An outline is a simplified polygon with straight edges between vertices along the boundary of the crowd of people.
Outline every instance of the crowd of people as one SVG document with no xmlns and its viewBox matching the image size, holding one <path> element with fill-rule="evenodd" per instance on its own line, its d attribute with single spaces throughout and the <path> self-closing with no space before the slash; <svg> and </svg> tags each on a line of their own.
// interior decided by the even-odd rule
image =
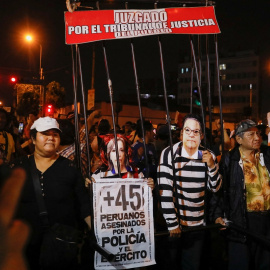
<svg viewBox="0 0 270 270">
<path fill-rule="evenodd" d="M 46 230 L 56 224 L 63 224 L 87 233 L 91 230 L 91 199 L 87 188 L 95 179 L 116 177 L 127 178 L 144 178 L 153 193 L 155 233 L 168 230 L 169 236 L 156 237 L 156 264 L 148 269 L 215 269 L 212 254 L 219 250 L 218 257 L 219 269 L 270 269 L 270 245 L 257 239 L 270 239 L 270 152 L 266 135 L 268 128 L 263 135 L 259 126 L 251 120 L 246 119 L 235 125 L 235 129 L 231 131 L 226 129 L 224 123 L 222 130 L 220 119 L 215 120 L 216 128 L 211 132 L 207 129 L 204 135 L 201 116 L 187 113 L 183 121 L 170 130 L 168 125 L 162 123 L 154 127 L 150 120 L 139 120 L 135 123 L 128 121 L 122 127 L 116 126 L 116 141 L 113 127 L 108 120 L 102 117 L 99 111 L 92 111 L 84 122 L 79 114 L 79 131 L 76 135 L 74 121 L 75 117 L 73 112 L 69 113 L 65 119 L 56 119 L 48 117 L 40 117 L 34 112 L 29 114 L 23 129 L 19 129 L 18 123 L 4 109 L 0 109 L 0 156 L 1 190 L 6 193 L 6 184 L 14 179 L 14 172 L 20 178 L 24 178 L 18 203 L 14 218 L 26 221 L 30 229 L 29 235 L 25 250 L 26 266 L 30 269 L 93 269 L 93 260 L 85 258 L 92 252 L 81 252 L 80 259 L 70 257 L 68 264 L 41 265 L 41 255 L 46 256 L 46 251 L 41 247 Z M 9 263 L 7 249 L 2 248 L 0 259 L 0 269 Z M 214 232 L 206 229 L 208 224 L 220 224 Z M 2 216 L 0 226 L 7 230 Z M 170 146 L 170 134 L 174 146 Z M 23 226 L 26 236 L 28 231 Z M 18 167 L 24 169 L 18 172 Z"/>
</svg>

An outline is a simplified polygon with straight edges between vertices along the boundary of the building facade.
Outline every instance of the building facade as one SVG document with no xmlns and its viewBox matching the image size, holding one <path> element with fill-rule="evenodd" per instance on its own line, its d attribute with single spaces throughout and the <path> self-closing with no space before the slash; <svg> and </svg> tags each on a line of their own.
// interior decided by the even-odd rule
<svg viewBox="0 0 270 270">
<path fill-rule="evenodd" d="M 259 68 L 260 64 L 258 55 L 251 51 L 246 52 L 239 52 L 232 54 L 228 54 L 219 58 L 219 66 L 223 113 L 225 121 L 232 122 L 230 121 L 236 122 L 244 118 L 250 118 L 256 121 L 260 120 L 259 109 L 260 99 L 259 95 L 260 91 L 260 72 Z M 179 107 L 190 105 L 191 99 L 191 89 L 194 90 L 197 86 L 196 78 L 194 69 L 193 83 L 191 87 L 191 77 L 192 72 L 190 60 L 186 59 L 184 62 L 179 64 L 178 77 L 178 89 L 177 100 Z M 212 111 L 214 114 L 218 114 L 219 110 L 216 63 L 214 55 L 210 55 L 210 79 L 212 106 Z M 203 103 L 205 109 L 208 104 L 207 75 L 207 68 L 205 58 L 202 58 L 201 65 L 201 76 Z M 197 106 L 195 103 L 193 106 Z"/>
</svg>

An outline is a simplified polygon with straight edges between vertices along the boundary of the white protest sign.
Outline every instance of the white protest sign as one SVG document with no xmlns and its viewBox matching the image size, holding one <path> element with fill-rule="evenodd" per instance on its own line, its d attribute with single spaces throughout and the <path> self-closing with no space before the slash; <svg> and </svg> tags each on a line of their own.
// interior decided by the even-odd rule
<svg viewBox="0 0 270 270">
<path fill-rule="evenodd" d="M 116 255 L 114 262 L 109 262 L 97 252 L 95 254 L 95 269 L 126 269 L 140 267 L 155 264 L 154 243 L 153 210 L 152 193 L 146 182 L 141 179 L 102 178 L 104 179 L 97 179 L 93 186 L 94 223 L 94 226 L 97 242 L 101 247 Z"/>
</svg>

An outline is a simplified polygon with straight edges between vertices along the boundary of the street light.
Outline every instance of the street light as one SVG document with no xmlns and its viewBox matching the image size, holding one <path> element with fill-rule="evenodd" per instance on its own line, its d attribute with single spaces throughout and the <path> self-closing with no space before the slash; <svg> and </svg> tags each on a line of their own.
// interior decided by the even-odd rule
<svg viewBox="0 0 270 270">
<path fill-rule="evenodd" d="M 44 79 L 43 76 L 42 59 L 42 46 L 43 45 L 39 44 L 40 50 L 40 63 L 39 68 L 40 80 L 43 80 Z M 26 41 L 30 43 L 33 42 L 33 37 L 30 35 L 26 35 L 25 37 Z"/>
<path fill-rule="evenodd" d="M 39 70 L 40 80 L 42 81 L 44 80 L 42 64 L 42 46 L 43 45 L 39 44 L 40 50 L 40 55 Z M 40 88 L 40 95 L 41 93 L 43 97 L 42 98 L 42 111 L 44 117 L 45 111 L 45 100 L 46 98 L 45 93 L 45 89 L 43 85 L 41 85 Z M 26 41 L 30 43 L 33 42 L 33 37 L 30 35 L 26 35 L 25 37 Z"/>
</svg>

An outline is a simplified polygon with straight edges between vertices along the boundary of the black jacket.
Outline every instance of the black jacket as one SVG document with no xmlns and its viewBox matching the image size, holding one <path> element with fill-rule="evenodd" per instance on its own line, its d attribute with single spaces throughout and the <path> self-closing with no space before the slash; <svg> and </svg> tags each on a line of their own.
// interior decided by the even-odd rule
<svg viewBox="0 0 270 270">
<path fill-rule="evenodd" d="M 71 161 L 61 156 L 43 173 L 44 200 L 48 212 L 48 216 L 50 225 L 57 223 L 76 227 L 77 223 L 79 217 L 83 219 L 90 215 L 90 199 L 86 189 L 84 186 L 84 182 L 80 172 L 76 169 Z M 11 165 L 13 167 L 21 167 L 25 169 L 27 176 L 21 195 L 16 215 L 16 218 L 23 219 L 30 225 L 32 232 L 30 240 L 30 244 L 34 244 L 39 241 L 43 233 L 41 220 L 39 216 L 39 208 L 36 199 L 35 191 L 30 170 L 30 163 L 28 157 L 26 156 L 14 161 Z"/>
<path fill-rule="evenodd" d="M 234 149 L 224 155 L 220 163 L 220 172 L 223 177 L 223 194 L 219 194 L 220 197 L 214 196 L 212 199 L 211 206 L 212 210 L 210 211 L 214 220 L 219 217 L 224 217 L 224 211 L 226 214 L 226 218 L 231 221 L 235 224 L 247 229 L 246 215 L 247 211 L 246 196 L 246 192 L 244 176 L 242 168 L 240 165 L 240 156 L 239 147 L 235 147 Z M 270 147 L 262 146 L 260 152 L 263 156 L 264 162 L 269 172 L 270 172 Z M 232 231 L 229 235 L 231 239 L 238 240 L 242 242 L 246 240 L 244 236 Z"/>
</svg>

